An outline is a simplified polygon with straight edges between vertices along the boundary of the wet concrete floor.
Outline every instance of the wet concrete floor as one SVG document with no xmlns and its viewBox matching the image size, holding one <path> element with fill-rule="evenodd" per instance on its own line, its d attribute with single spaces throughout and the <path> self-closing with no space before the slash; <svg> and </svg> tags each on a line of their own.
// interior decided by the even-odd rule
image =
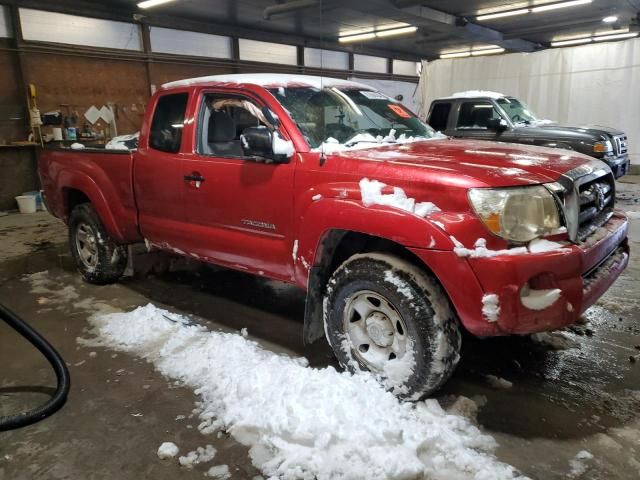
<svg viewBox="0 0 640 480">
<path fill-rule="evenodd" d="M 101 348 L 83 346 L 76 338 L 88 336 L 87 316 L 106 305 L 125 310 L 151 302 L 171 310 L 193 315 L 210 328 L 234 331 L 246 327 L 251 337 L 272 350 L 307 356 L 312 366 L 337 365 L 324 341 L 308 347 L 302 344 L 303 292 L 287 285 L 233 271 L 199 266 L 158 253 L 136 253 L 136 276 L 111 286 L 99 287 L 83 283 L 73 269 L 65 243 L 65 226 L 45 213 L 28 216 L 11 215 L 0 219 L 0 301 L 30 322 L 63 354 L 72 374 L 72 390 L 67 405 L 53 417 L 22 430 L 0 433 L 0 480 L 47 479 L 200 479 L 212 464 L 228 464 L 233 478 L 249 480 L 260 473 L 252 466 L 245 448 L 228 436 L 202 435 L 197 429 L 198 419 L 189 417 L 197 400 L 192 391 L 168 382 L 142 360 Z M 478 406 L 477 422 L 498 441 L 497 457 L 535 479 L 640 479 L 640 260 L 635 254 L 640 244 L 640 185 L 632 178 L 619 185 L 619 208 L 634 213 L 631 232 L 632 261 L 629 268 L 600 302 L 585 314 L 583 323 L 537 342 L 529 337 L 486 339 L 464 338 L 462 360 L 451 382 L 436 396 L 444 406 L 449 405 L 460 395 L 473 399 Z M 47 398 L 55 381 L 49 367 L 38 353 L 4 325 L 0 323 L 0 416 L 34 406 Z M 181 454 L 209 443 L 219 450 L 214 462 L 189 470 L 179 467 L 175 461 L 160 461 L 155 452 L 163 441 L 173 441 L 181 447 Z M 45 271 L 49 289 L 37 290 L 25 275 Z M 595 457 L 572 471 L 571 462 L 580 450 L 587 450 Z M 490 375 L 511 383 L 492 380 Z"/>
</svg>

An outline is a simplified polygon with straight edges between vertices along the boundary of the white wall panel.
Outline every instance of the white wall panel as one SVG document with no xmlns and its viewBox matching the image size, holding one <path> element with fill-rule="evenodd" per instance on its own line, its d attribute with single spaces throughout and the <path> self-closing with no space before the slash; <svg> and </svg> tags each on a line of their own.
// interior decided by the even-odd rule
<svg viewBox="0 0 640 480">
<path fill-rule="evenodd" d="M 367 72 L 382 73 L 387 73 L 387 58 L 373 56 L 354 54 L 354 70 L 357 71 Z"/>
<path fill-rule="evenodd" d="M 23 37 L 27 40 L 107 48 L 134 50 L 142 50 L 140 31 L 136 24 L 63 14 L 38 10 L 19 8 Z"/>
<path fill-rule="evenodd" d="M 0 38 L 7 38 L 13 36 L 11 25 L 9 18 L 9 11 L 7 7 L 0 5 Z"/>
<path fill-rule="evenodd" d="M 393 74 L 399 75 L 418 76 L 417 71 L 417 62 L 398 60 L 393 59 Z"/>
<path fill-rule="evenodd" d="M 153 52 L 183 55 L 200 56 L 214 58 L 232 58 L 231 39 L 230 37 L 187 31 L 155 27 L 150 27 L 150 32 L 151 48 Z"/>
<path fill-rule="evenodd" d="M 347 52 L 334 51 L 330 50 L 311 48 L 304 48 L 304 60 L 305 66 L 340 70 L 348 70 L 349 66 L 349 56 Z"/>
<path fill-rule="evenodd" d="M 258 41 L 240 38 L 239 41 L 239 51 L 241 60 L 282 64 L 297 65 L 297 50 L 296 46 L 275 43 Z"/>
</svg>

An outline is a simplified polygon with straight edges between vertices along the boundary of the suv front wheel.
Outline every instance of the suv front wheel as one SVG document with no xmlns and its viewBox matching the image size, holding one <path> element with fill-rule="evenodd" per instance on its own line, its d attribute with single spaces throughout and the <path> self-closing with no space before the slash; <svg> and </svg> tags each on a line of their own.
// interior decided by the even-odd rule
<svg viewBox="0 0 640 480">
<path fill-rule="evenodd" d="M 353 255 L 336 270 L 329 281 L 324 302 L 324 319 L 326 336 L 340 363 L 351 371 L 365 370 L 376 374 L 385 386 L 400 398 L 416 401 L 440 388 L 452 374 L 459 359 L 461 338 L 457 320 L 446 295 L 436 280 L 428 274 L 405 260 L 382 252 Z"/>
</svg>

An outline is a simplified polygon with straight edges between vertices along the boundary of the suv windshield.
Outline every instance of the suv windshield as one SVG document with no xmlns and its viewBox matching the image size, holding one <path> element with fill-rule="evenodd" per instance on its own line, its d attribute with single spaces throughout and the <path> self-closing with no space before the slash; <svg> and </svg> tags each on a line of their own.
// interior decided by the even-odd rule
<svg viewBox="0 0 640 480">
<path fill-rule="evenodd" d="M 365 90 L 351 87 L 347 88 L 326 87 L 322 89 L 306 86 L 272 88 L 268 89 L 288 111 L 291 117 L 305 137 L 311 148 L 319 148 L 323 143 L 349 146 L 364 142 L 391 143 L 431 138 L 435 135 L 434 131 L 398 102 L 377 91 Z"/>
<path fill-rule="evenodd" d="M 529 124 L 537 122 L 538 120 L 533 112 L 524 104 L 517 99 L 512 97 L 504 97 L 496 100 L 514 124 Z"/>
</svg>

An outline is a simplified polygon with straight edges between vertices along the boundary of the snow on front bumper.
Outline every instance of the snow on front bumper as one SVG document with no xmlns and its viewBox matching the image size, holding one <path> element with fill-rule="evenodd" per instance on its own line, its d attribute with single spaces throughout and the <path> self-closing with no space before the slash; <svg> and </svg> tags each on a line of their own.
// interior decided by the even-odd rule
<svg viewBox="0 0 640 480">
<path fill-rule="evenodd" d="M 490 336 L 512 334 L 526 334 L 557 329 L 574 323 L 583 312 L 597 301 L 614 282 L 628 264 L 629 250 L 627 238 L 628 222 L 625 216 L 618 212 L 589 240 L 563 249 L 533 254 L 509 255 L 486 258 L 459 258 L 452 252 L 437 252 L 419 249 L 413 250 L 432 270 L 442 283 L 464 326 L 473 334 L 479 336 Z M 530 292 L 551 291 L 560 290 L 560 296 L 546 307 L 537 309 L 527 308 L 521 296 Z M 489 323 L 482 313 L 482 298 L 488 294 L 497 294 L 500 308 L 497 321 Z"/>
</svg>

